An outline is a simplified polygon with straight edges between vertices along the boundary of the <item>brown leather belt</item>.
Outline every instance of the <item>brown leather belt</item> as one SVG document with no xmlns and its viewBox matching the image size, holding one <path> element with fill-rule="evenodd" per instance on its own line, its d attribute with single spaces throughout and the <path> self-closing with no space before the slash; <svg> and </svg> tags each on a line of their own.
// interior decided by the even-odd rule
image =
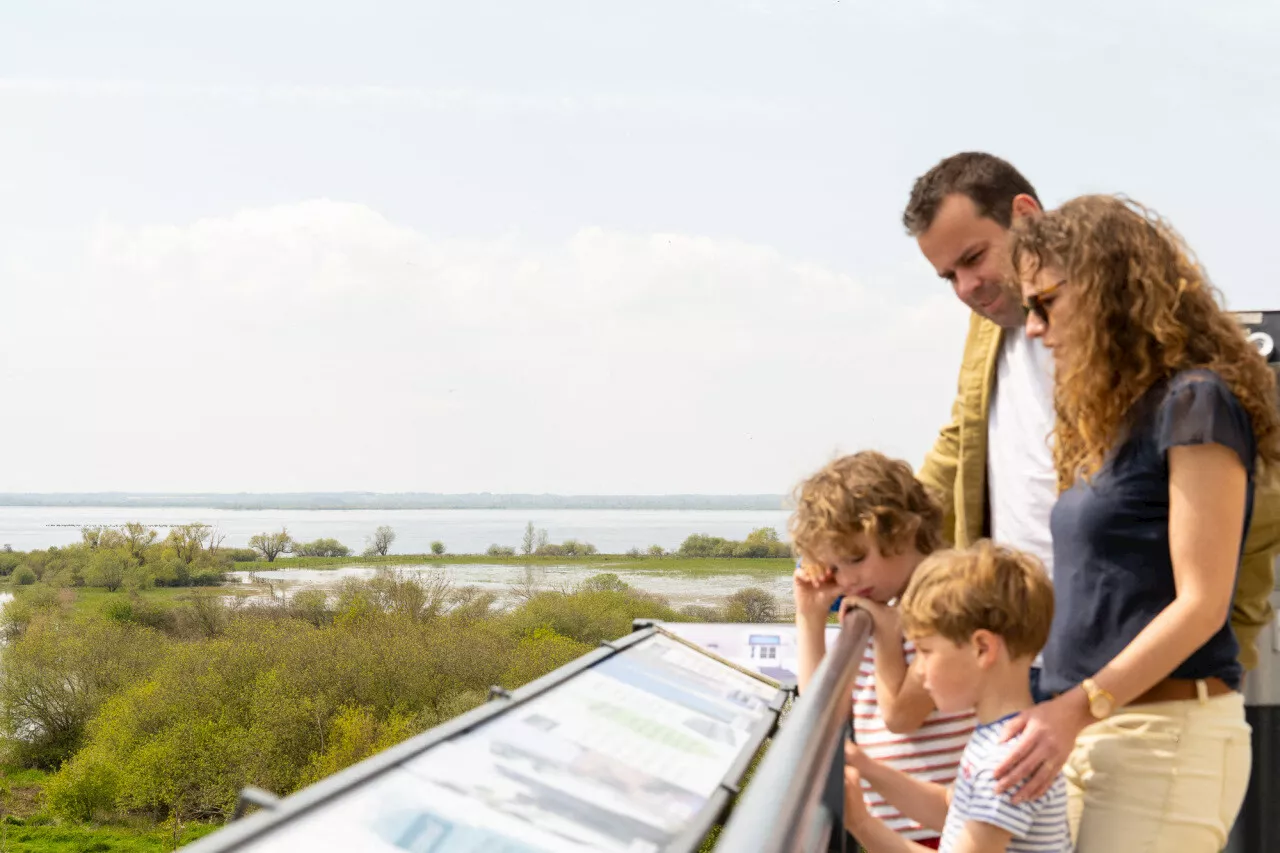
<svg viewBox="0 0 1280 853">
<path fill-rule="evenodd" d="M 1196 679 L 1166 678 L 1136 698 L 1130 701 L 1130 705 L 1144 704 L 1194 699 L 1198 697 Z M 1211 677 L 1203 680 L 1205 682 L 1208 696 L 1219 696 L 1233 691 L 1224 681 L 1216 677 Z"/>
</svg>

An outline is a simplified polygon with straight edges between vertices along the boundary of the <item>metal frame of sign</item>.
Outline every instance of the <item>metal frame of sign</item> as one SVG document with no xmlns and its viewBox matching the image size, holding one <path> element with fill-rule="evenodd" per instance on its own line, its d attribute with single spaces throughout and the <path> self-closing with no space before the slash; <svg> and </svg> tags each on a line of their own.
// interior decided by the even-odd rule
<svg viewBox="0 0 1280 853">
<path fill-rule="evenodd" d="M 632 633 L 615 641 L 606 642 L 593 651 L 513 691 L 492 688 L 489 702 L 279 800 L 251 787 L 242 791 L 237 813 L 248 803 L 261 808 L 182 848 L 187 853 L 222 853 L 241 849 L 306 814 L 322 809 L 339 797 L 420 756 L 434 746 L 478 728 L 490 720 L 538 696 L 640 642 L 660 634 L 778 690 L 773 700 L 767 705 L 769 712 L 750 733 L 746 745 L 713 793 L 681 833 L 664 848 L 669 853 L 687 853 L 697 849 L 715 824 L 727 813 L 750 766 L 764 744 L 777 729 L 781 713 L 793 690 L 755 672 L 745 669 L 648 622 L 637 620 Z"/>
</svg>

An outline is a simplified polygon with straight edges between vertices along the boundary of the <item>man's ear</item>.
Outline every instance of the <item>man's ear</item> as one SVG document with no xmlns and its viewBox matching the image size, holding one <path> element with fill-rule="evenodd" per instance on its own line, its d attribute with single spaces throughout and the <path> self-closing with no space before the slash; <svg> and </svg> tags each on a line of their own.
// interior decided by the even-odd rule
<svg viewBox="0 0 1280 853">
<path fill-rule="evenodd" d="M 1012 218 L 1016 220 L 1023 217 L 1039 215 L 1042 211 L 1041 207 L 1033 197 L 1026 193 L 1015 196 L 1012 202 Z"/>
</svg>

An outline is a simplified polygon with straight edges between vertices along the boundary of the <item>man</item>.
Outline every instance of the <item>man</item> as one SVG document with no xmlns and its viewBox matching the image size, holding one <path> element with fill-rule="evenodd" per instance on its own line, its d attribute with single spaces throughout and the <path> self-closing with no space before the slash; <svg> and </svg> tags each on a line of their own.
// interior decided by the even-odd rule
<svg viewBox="0 0 1280 853">
<path fill-rule="evenodd" d="M 1010 163 L 988 154 L 971 152 L 948 156 L 916 181 L 903 216 L 904 225 L 940 277 L 950 282 L 956 294 L 972 311 L 950 423 L 941 430 L 918 475 L 920 480 L 939 491 L 944 503 L 944 532 L 950 544 L 966 548 L 981 537 L 1037 555 L 1052 576 L 1052 548 L 1048 516 L 1057 497 L 1056 476 L 1048 440 L 1054 426 L 1052 358 L 1038 340 L 1029 340 L 1023 332 L 1025 316 L 1018 286 L 1008 278 L 1007 232 L 1015 217 L 1038 215 L 1042 207 L 1033 186 Z M 1232 607 L 1231 623 L 1240 646 L 1239 659 L 1246 672 L 1258 664 L 1257 637 L 1272 615 L 1269 597 L 1274 582 L 1273 555 L 1280 546 L 1280 490 L 1259 486 Z M 1031 673 L 1036 700 L 1045 698 L 1038 689 L 1039 661 Z"/>
</svg>

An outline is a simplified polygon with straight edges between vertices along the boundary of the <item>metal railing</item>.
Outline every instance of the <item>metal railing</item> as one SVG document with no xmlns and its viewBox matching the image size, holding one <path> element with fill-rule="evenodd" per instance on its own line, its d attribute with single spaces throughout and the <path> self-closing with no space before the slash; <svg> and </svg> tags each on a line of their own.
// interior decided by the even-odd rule
<svg viewBox="0 0 1280 853">
<path fill-rule="evenodd" d="M 843 821 L 844 741 L 851 717 L 853 684 L 861 658 L 872 633 L 872 621 L 868 613 L 855 607 L 845 614 L 837 640 L 824 656 L 804 694 L 800 695 L 780 726 L 780 730 L 737 803 L 716 844 L 716 853 L 792 853 L 798 851 L 845 850 L 848 839 Z"/>
</svg>

